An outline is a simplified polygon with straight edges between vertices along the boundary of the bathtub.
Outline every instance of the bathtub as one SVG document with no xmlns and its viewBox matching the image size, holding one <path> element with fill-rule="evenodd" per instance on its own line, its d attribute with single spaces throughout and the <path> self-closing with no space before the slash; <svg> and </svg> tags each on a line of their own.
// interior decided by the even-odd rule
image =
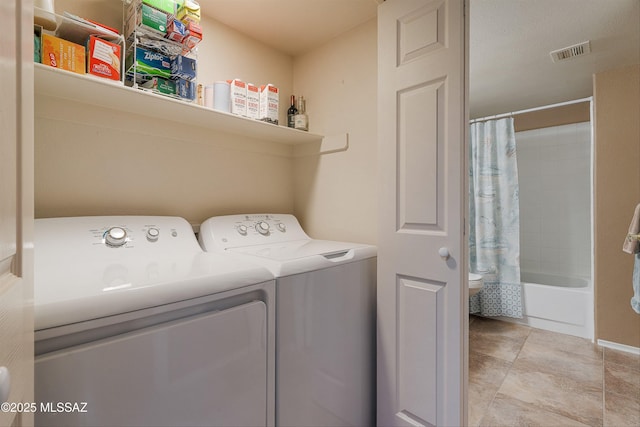
<svg viewBox="0 0 640 427">
<path fill-rule="evenodd" d="M 521 279 L 523 287 L 523 319 L 501 318 L 505 320 L 528 325 L 532 327 L 593 339 L 593 310 L 593 287 L 591 281 L 583 278 L 565 277 L 541 273 L 521 272 Z"/>
</svg>

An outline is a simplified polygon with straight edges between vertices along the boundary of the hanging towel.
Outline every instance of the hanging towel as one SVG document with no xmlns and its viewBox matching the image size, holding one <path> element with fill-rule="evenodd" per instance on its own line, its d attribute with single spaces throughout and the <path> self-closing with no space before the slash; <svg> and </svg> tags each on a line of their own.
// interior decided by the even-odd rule
<svg viewBox="0 0 640 427">
<path fill-rule="evenodd" d="M 628 235 L 638 235 L 640 232 L 640 204 L 638 204 L 635 209 L 635 211 L 629 228 Z M 623 251 L 627 253 L 632 254 L 637 253 L 640 249 L 640 241 L 636 238 L 632 238 L 626 237 L 623 246 Z"/>
<path fill-rule="evenodd" d="M 640 314 L 640 252 L 635 254 L 635 259 L 633 275 L 632 281 L 633 287 L 634 295 L 631 299 L 631 305 L 636 313 Z"/>
</svg>

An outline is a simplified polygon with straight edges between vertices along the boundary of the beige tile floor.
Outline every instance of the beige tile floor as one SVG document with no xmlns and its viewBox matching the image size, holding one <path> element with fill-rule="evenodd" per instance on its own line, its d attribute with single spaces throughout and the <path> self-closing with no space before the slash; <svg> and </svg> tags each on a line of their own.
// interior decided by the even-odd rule
<svg viewBox="0 0 640 427">
<path fill-rule="evenodd" d="M 469 333 L 469 426 L 640 426 L 640 356 L 600 347 L 585 339 L 501 321 L 474 316 L 470 316 Z"/>
</svg>

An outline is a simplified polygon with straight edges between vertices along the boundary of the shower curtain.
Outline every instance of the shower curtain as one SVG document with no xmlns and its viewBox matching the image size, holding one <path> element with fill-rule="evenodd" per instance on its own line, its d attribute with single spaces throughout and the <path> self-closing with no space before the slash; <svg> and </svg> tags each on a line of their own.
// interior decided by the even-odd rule
<svg viewBox="0 0 640 427">
<path fill-rule="evenodd" d="M 484 286 L 479 293 L 470 298 L 470 312 L 488 316 L 522 317 L 522 287 L 520 282 L 519 207 L 519 194 L 515 139 L 513 117 L 472 124 L 470 130 L 470 178 L 469 182 L 470 210 L 470 271 L 481 274 L 484 279 Z"/>
</svg>

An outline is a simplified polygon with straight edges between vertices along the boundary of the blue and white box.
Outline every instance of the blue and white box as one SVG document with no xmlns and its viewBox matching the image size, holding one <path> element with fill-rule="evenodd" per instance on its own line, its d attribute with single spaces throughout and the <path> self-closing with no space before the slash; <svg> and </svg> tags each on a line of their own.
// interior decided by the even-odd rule
<svg viewBox="0 0 640 427">
<path fill-rule="evenodd" d="M 171 65 L 171 69 L 172 79 L 176 80 L 179 79 L 184 79 L 190 81 L 196 80 L 196 60 L 191 58 L 186 57 L 181 55 L 177 55 L 172 61 Z"/>
</svg>

